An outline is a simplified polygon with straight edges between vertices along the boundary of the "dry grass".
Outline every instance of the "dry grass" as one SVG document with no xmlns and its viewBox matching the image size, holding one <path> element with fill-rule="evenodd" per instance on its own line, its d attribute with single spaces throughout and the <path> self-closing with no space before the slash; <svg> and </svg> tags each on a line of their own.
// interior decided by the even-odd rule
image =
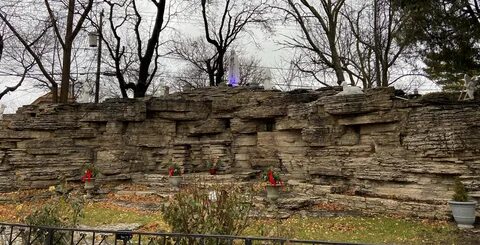
<svg viewBox="0 0 480 245">
<path fill-rule="evenodd" d="M 368 243 L 407 244 L 457 244 L 462 241 L 461 234 L 452 223 L 437 221 L 410 219 L 398 217 L 373 216 L 375 217 L 322 217 L 318 218 L 294 217 L 285 220 L 275 219 L 255 219 L 243 235 L 258 236 L 285 237 L 292 239 L 300 239 Z M 166 232 L 170 231 L 170 227 L 162 220 L 161 212 L 143 210 L 139 207 L 146 205 L 162 205 L 166 200 L 156 195 L 136 195 L 128 192 L 123 195 L 108 195 L 103 201 L 86 203 L 84 208 L 85 214 L 81 221 L 83 225 L 94 226 L 119 223 L 141 223 L 141 231 L 155 232 L 159 231 Z M 0 204 L 0 221 L 5 222 L 21 223 L 24 217 L 44 203 L 47 199 L 29 198 L 33 195 L 48 197 L 48 190 L 35 190 L 33 191 L 9 193 L 4 196 L 3 200 L 11 199 L 10 203 Z M 324 210 L 334 212 L 344 208 L 333 204 L 321 204 L 314 210 Z M 145 191 L 143 186 L 132 186 L 127 189 L 133 191 Z"/>
</svg>

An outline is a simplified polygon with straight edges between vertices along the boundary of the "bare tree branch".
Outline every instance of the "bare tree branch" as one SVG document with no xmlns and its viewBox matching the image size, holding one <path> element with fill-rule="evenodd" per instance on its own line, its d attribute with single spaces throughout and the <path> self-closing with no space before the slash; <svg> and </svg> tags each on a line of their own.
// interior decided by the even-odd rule
<svg viewBox="0 0 480 245">
<path fill-rule="evenodd" d="M 4 39 L 2 34 L 0 34 L 0 61 L 1 61 L 3 53 L 4 45 Z"/>
<path fill-rule="evenodd" d="M 0 11 L 0 18 L 11 31 L 14 35 L 23 45 L 30 55 L 32 56 L 42 73 L 52 86 L 54 88 L 56 87 L 56 83 L 52 76 L 49 73 L 44 66 L 42 60 L 32 48 L 30 44 L 23 38 L 17 30 L 10 22 L 6 17 L 2 11 Z M 48 29 L 49 27 L 48 26 L 44 29 Z M 54 97 L 56 98 L 55 94 Z"/>
<path fill-rule="evenodd" d="M 55 13 L 53 13 L 53 11 L 50 6 L 50 4 L 48 0 L 45 0 L 45 5 L 51 21 L 53 27 L 58 40 L 60 43 L 63 49 L 65 48 L 65 44 L 61 34 L 58 27 L 58 22 L 56 16 L 55 18 Z"/>
<path fill-rule="evenodd" d="M 166 27 L 172 15 L 177 14 L 171 12 L 171 6 L 166 6 L 167 0 L 152 0 L 148 2 L 152 8 L 154 7 L 156 11 L 153 23 L 153 27 L 150 32 L 146 33 L 141 29 L 144 24 L 144 16 L 136 0 L 126 0 L 120 3 L 117 1 L 103 0 L 109 7 L 109 13 L 108 20 L 110 29 L 103 36 L 110 58 L 114 64 L 110 66 L 115 69 L 115 75 L 117 79 L 121 93 L 123 98 L 128 98 L 128 91 L 131 90 L 135 98 L 144 97 L 160 68 L 158 63 L 159 59 L 162 55 L 159 51 L 160 47 L 166 43 L 160 41 L 160 36 L 162 32 Z M 127 33 L 121 32 L 125 29 L 133 29 L 134 37 L 132 43 Z M 148 39 L 145 43 L 145 35 L 148 35 Z M 119 13 L 123 8 L 123 14 Z"/>
<path fill-rule="evenodd" d="M 207 71 L 210 86 L 217 86 L 223 82 L 225 71 L 225 60 L 226 54 L 229 48 L 241 33 L 247 32 L 247 26 L 251 24 L 260 24 L 269 25 L 269 20 L 266 14 L 267 10 L 266 0 L 261 0 L 257 2 L 252 2 L 244 4 L 239 4 L 238 0 L 227 0 L 220 6 L 210 3 L 207 4 L 207 0 L 201 0 L 201 11 L 205 33 L 206 42 L 213 46 L 212 53 L 206 58 L 194 65 L 198 67 L 203 67 L 202 69 Z M 207 10 L 214 8 L 211 12 Z M 218 12 L 218 15 L 213 14 Z"/>
</svg>

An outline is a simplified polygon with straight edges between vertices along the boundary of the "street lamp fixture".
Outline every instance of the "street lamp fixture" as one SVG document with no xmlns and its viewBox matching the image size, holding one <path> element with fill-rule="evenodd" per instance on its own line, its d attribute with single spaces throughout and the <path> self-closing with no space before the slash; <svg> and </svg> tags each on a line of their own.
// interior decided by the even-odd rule
<svg viewBox="0 0 480 245">
<path fill-rule="evenodd" d="M 90 32 L 88 33 L 89 47 L 96 47 L 98 46 L 98 42 L 99 36 L 98 32 Z"/>
</svg>

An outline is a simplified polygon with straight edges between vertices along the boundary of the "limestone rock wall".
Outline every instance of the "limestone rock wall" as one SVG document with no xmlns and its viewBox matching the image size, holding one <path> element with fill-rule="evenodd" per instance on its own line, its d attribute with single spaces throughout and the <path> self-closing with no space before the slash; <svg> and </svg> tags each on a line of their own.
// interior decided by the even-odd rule
<svg viewBox="0 0 480 245">
<path fill-rule="evenodd" d="M 474 198 L 480 198 L 480 104 L 472 103 L 434 105 L 396 99 L 392 88 L 368 90 L 365 95 L 335 96 L 336 90 L 283 92 L 256 90 L 245 88 L 207 88 L 163 97 L 138 100 L 110 100 L 101 104 L 35 105 L 22 107 L 14 115 L 5 115 L 0 127 L 0 192 L 22 189 L 44 188 L 57 183 L 62 176 L 72 181 L 80 181 L 82 164 L 94 162 L 102 174 L 100 182 L 121 181 L 145 182 L 148 174 L 166 174 L 169 161 L 179 163 L 186 173 L 207 172 L 205 161 L 217 157 L 223 161 L 220 173 L 244 177 L 245 181 L 255 181 L 259 172 L 271 166 L 281 169 L 289 188 L 287 196 L 342 204 L 349 208 L 381 213 L 395 213 L 426 217 L 444 218 L 448 216 L 447 201 L 453 193 L 453 180 L 457 175 L 461 178 Z"/>
</svg>

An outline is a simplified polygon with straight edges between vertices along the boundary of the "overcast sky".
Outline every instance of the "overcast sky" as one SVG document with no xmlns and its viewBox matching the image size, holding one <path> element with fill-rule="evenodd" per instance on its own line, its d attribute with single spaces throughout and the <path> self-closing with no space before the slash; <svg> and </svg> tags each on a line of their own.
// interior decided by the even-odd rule
<svg viewBox="0 0 480 245">
<path fill-rule="evenodd" d="M 277 28 L 276 33 L 266 33 L 262 31 L 257 27 L 252 27 L 255 34 L 255 44 L 252 38 L 247 36 L 239 42 L 249 54 L 261 59 L 261 66 L 269 67 L 274 77 L 279 75 L 278 73 L 290 68 L 288 62 L 293 54 L 291 50 L 283 49 L 278 43 L 283 39 L 285 35 L 295 35 L 296 31 L 294 25 L 288 25 Z M 31 82 L 26 81 L 23 86 L 16 91 L 7 95 L 2 98 L 1 103 L 7 106 L 5 113 L 14 113 L 21 105 L 29 104 L 42 95 L 46 93 L 46 91 L 33 87 Z M 203 26 L 201 22 L 200 16 L 187 18 L 175 18 L 170 25 L 183 35 L 192 35 L 196 36 L 203 35 Z M 420 82 L 413 86 L 418 86 L 420 91 L 424 93 L 429 92 L 438 91 L 439 89 L 436 85 L 429 82 Z M 159 61 L 169 67 L 174 67 L 178 65 L 178 61 L 173 60 L 169 58 L 164 58 Z M 11 85 L 11 80 L 6 77 L 0 77 L 1 87 Z M 306 88 L 313 86 L 314 89 L 320 87 L 312 82 L 308 82 L 300 85 Z M 155 13 L 147 10 L 144 12 L 148 18 L 153 18 Z M 88 48 L 88 44 L 84 37 L 82 43 L 78 44 Z M 94 50 L 88 52 L 92 53 L 92 64 L 95 59 Z M 95 69 L 95 65 L 89 68 Z M 86 32 L 81 34 L 86 35 Z M 396 85 L 401 87 L 401 84 Z"/>
</svg>

